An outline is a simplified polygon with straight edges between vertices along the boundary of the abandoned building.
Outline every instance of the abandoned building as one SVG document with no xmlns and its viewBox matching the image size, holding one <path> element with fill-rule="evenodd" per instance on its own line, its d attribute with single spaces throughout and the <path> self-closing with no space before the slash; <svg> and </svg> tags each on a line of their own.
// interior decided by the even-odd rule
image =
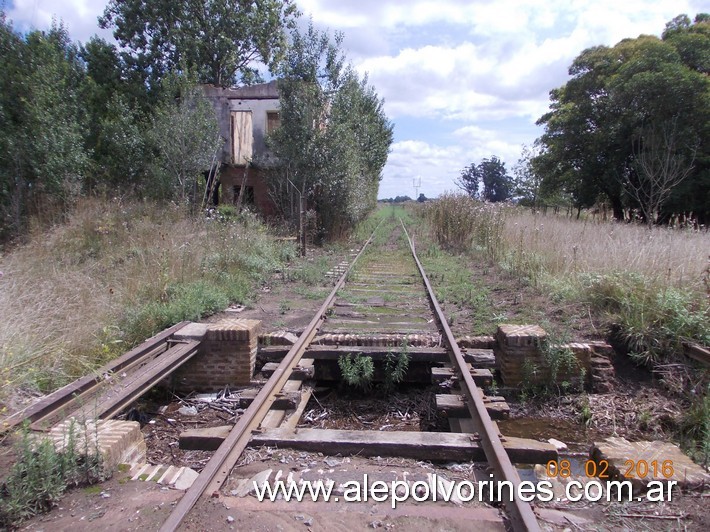
<svg viewBox="0 0 710 532">
<path fill-rule="evenodd" d="M 219 185 L 214 187 L 212 199 L 215 204 L 235 204 L 241 200 L 242 205 L 251 206 L 266 217 L 275 213 L 275 206 L 270 197 L 264 174 L 264 166 L 269 164 L 270 157 L 266 144 L 266 136 L 280 125 L 279 100 L 276 80 L 266 83 L 240 88 L 224 88 L 212 86 L 204 86 L 204 95 L 214 106 L 219 124 L 220 134 L 225 141 L 220 156 Z"/>
</svg>

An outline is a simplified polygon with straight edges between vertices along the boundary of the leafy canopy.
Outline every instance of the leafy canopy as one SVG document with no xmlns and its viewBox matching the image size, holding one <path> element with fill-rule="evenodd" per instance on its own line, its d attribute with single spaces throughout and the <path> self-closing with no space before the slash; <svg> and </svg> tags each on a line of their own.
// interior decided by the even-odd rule
<svg viewBox="0 0 710 532">
<path fill-rule="evenodd" d="M 114 35 L 120 45 L 126 49 L 126 59 L 135 69 L 146 72 L 151 80 L 159 80 L 169 72 L 187 69 L 197 73 L 198 82 L 228 87 L 239 82 L 246 84 L 260 81 L 259 69 L 254 65 L 259 62 L 273 70 L 284 54 L 287 46 L 286 31 L 294 27 L 298 12 L 293 0 L 111 0 L 99 20 L 101 28 L 115 28 Z"/>
</svg>

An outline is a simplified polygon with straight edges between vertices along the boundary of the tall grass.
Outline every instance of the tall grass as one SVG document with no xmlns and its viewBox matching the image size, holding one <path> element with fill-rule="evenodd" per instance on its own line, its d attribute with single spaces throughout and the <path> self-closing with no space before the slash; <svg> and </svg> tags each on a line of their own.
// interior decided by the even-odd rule
<svg viewBox="0 0 710 532">
<path fill-rule="evenodd" d="M 659 227 L 651 230 L 643 226 L 613 223 L 595 223 L 556 216 L 546 216 L 510 206 L 484 204 L 462 195 L 448 193 L 426 207 L 424 213 L 440 246 L 458 251 L 479 251 L 494 259 L 504 268 L 551 293 L 555 297 L 587 302 L 592 310 L 605 314 L 620 327 L 619 331 L 634 356 L 643 361 L 652 363 L 677 351 L 681 340 L 690 339 L 706 344 L 710 343 L 710 293 L 708 289 L 708 253 L 710 249 L 710 233 L 688 231 Z"/>
<path fill-rule="evenodd" d="M 606 321 L 611 337 L 624 343 L 631 357 L 638 363 L 659 369 L 671 367 L 680 360 L 682 340 L 692 340 L 710 346 L 710 233 L 612 223 L 595 223 L 556 216 L 537 215 L 523 209 L 509 206 L 483 205 L 462 195 L 445 195 L 441 199 L 426 206 L 422 212 L 440 246 L 462 253 L 483 253 L 505 269 L 545 291 L 554 299 L 586 303 L 590 312 Z M 674 370 L 664 379 L 669 390 L 683 401 L 686 413 L 677 428 L 680 440 L 693 455 L 706 462 L 710 445 L 709 375 L 707 371 L 688 369 L 695 376 L 679 386 L 673 383 Z"/>
<path fill-rule="evenodd" d="M 79 204 L 67 223 L 46 232 L 33 234 L 29 242 L 0 256 L 0 402 L 7 401 L 19 387 L 46 392 L 90 371 L 158 330 L 183 319 L 195 320 L 226 307 L 231 302 L 246 302 L 256 284 L 295 255 L 293 246 L 275 241 L 262 224 L 248 215 L 235 220 L 209 219 L 189 215 L 181 208 L 144 203 L 129 203 L 86 200 Z"/>
</svg>

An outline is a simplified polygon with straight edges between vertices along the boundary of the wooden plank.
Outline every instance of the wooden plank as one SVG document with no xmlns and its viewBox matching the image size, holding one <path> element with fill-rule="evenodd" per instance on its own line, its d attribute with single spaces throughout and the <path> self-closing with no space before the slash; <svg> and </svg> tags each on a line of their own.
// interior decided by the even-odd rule
<svg viewBox="0 0 710 532">
<path fill-rule="evenodd" d="M 466 434 L 431 432 L 334 430 L 318 429 L 299 429 L 295 430 L 272 429 L 252 435 L 250 446 L 275 446 L 281 448 L 288 448 L 310 452 L 322 452 L 327 455 L 335 454 L 369 456 L 388 456 L 437 461 L 485 461 L 485 454 L 480 443 L 474 435 Z M 518 438 L 504 438 L 503 446 L 512 461 L 519 463 L 545 463 L 549 460 L 557 459 L 557 450 L 550 443 Z"/>
<path fill-rule="evenodd" d="M 307 368 L 303 368 L 298 366 L 294 369 L 291 375 L 291 379 L 304 380 L 313 378 L 313 366 Z M 279 364 L 275 362 L 269 362 L 262 367 L 261 372 L 266 378 L 270 377 L 277 368 L 278 368 Z"/>
<path fill-rule="evenodd" d="M 288 411 L 284 409 L 277 409 L 272 407 L 266 415 L 259 426 L 262 429 L 279 427 L 284 421 Z M 302 385 L 302 381 L 291 379 L 286 382 L 282 389 L 282 393 L 298 393 Z M 297 411 L 303 407 L 305 408 L 305 404 L 303 404 L 303 396 L 301 396 L 299 400 L 300 402 L 296 411 Z M 303 360 L 300 362 L 308 365 L 308 360 Z"/>
<path fill-rule="evenodd" d="M 180 433 L 179 438 L 179 448 L 183 450 L 192 450 L 215 451 L 229 434 L 233 426 L 231 425 L 225 425 L 216 427 L 193 429 L 189 429 Z"/>
<path fill-rule="evenodd" d="M 466 418 L 470 417 L 470 413 L 462 395 L 458 394 L 436 394 L 436 404 L 437 410 L 443 411 L 444 414 L 449 417 Z M 484 396 L 484 404 L 491 418 L 497 420 L 508 419 L 510 412 L 510 406 L 505 402 L 505 398 L 493 396 Z"/>
<path fill-rule="evenodd" d="M 458 381 L 456 374 L 451 366 L 446 366 L 444 367 L 435 367 L 431 368 L 431 382 L 434 384 L 438 384 L 447 380 L 452 379 Z M 492 385 L 493 379 L 492 373 L 487 369 L 474 369 L 468 363 L 469 372 L 478 386 L 486 387 Z"/>
<path fill-rule="evenodd" d="M 710 349 L 704 347 L 698 344 L 691 342 L 684 342 L 683 345 L 684 350 L 684 354 L 688 357 L 700 362 L 706 366 L 710 366 Z"/>
<path fill-rule="evenodd" d="M 307 350 L 304 356 L 316 360 L 338 360 L 341 356 L 349 354 L 358 355 L 369 355 L 376 361 L 384 360 L 389 355 L 393 354 L 397 355 L 400 351 L 400 347 L 364 346 L 350 346 L 312 345 Z M 431 347 L 408 347 L 407 352 L 410 358 L 410 362 L 438 362 L 442 363 L 451 362 L 445 348 Z M 258 355 L 263 361 L 277 361 L 282 359 L 288 351 L 288 346 L 270 346 L 259 348 Z"/>
<path fill-rule="evenodd" d="M 297 426 L 311 396 L 314 388 L 309 387 L 302 390 L 300 403 L 297 409 L 292 413 L 289 416 L 282 424 L 282 428 L 287 429 L 294 430 Z"/>
<path fill-rule="evenodd" d="M 297 408 L 300 400 L 300 393 L 296 392 L 282 392 L 277 394 L 276 393 L 271 409 L 285 410 L 292 410 Z M 244 409 L 248 408 L 258 395 L 259 390 L 245 390 L 240 393 L 239 403 L 239 407 Z"/>
</svg>

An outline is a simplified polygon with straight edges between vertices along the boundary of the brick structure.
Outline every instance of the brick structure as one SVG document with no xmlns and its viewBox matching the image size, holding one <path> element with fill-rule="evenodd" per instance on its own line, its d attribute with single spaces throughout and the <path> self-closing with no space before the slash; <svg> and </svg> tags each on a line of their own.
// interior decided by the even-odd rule
<svg viewBox="0 0 710 532">
<path fill-rule="evenodd" d="M 260 320 L 226 318 L 212 324 L 204 324 L 204 333 L 195 329 L 194 334 L 202 334 L 202 343 L 199 353 L 173 374 L 173 386 L 179 391 L 216 392 L 228 386 L 243 386 L 249 384 L 254 373 L 260 325 Z"/>
<path fill-rule="evenodd" d="M 134 421 L 106 420 L 93 420 L 83 421 L 71 418 L 53 427 L 48 435 L 39 437 L 43 438 L 47 437 L 54 442 L 55 449 L 59 452 L 63 452 L 70 441 L 74 441 L 74 451 L 79 455 L 93 455 L 97 452 L 101 454 L 103 473 L 107 476 L 116 469 L 119 464 L 134 464 L 146 462 L 146 444 L 138 422 Z"/>
<path fill-rule="evenodd" d="M 549 360 L 542 350 L 548 339 L 547 331 L 536 325 L 499 325 L 496 335 L 497 345 L 496 356 L 502 379 L 506 386 L 517 386 L 522 384 L 541 385 L 552 384 L 554 374 L 556 382 L 571 381 L 579 380 L 582 368 L 589 376 L 591 349 L 588 344 L 575 343 L 561 346 L 552 346 L 551 349 L 568 350 L 572 352 L 577 360 L 573 368 L 565 364 L 560 364 L 555 372 L 550 366 Z"/>
</svg>

